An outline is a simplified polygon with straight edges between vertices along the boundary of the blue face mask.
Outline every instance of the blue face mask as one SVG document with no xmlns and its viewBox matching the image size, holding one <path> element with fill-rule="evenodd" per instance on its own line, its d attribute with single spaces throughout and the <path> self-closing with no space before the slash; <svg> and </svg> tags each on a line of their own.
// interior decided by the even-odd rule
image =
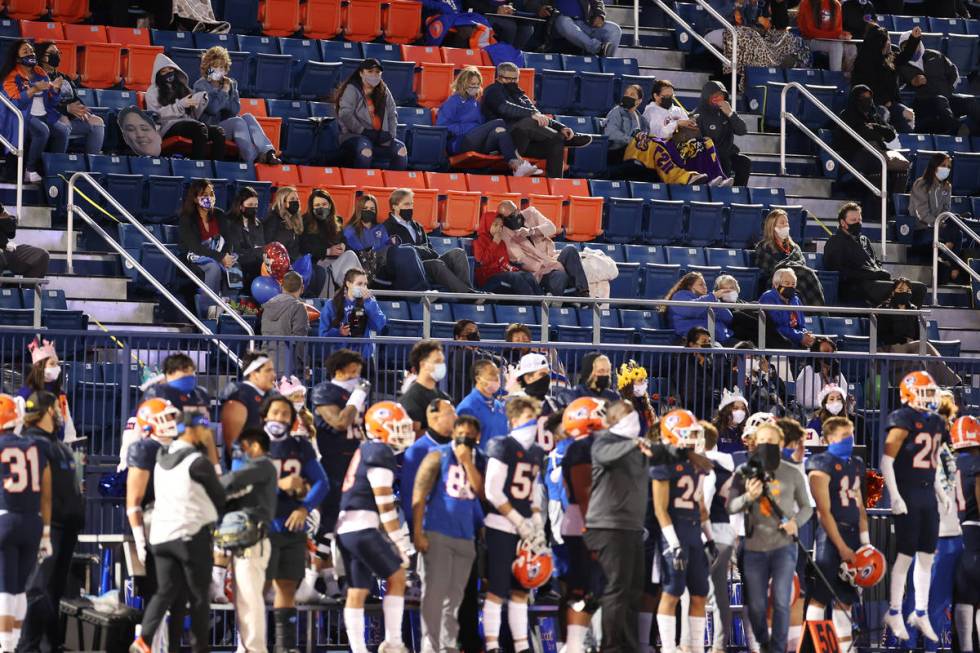
<svg viewBox="0 0 980 653">
<path fill-rule="evenodd" d="M 854 437 L 852 435 L 840 441 L 828 445 L 827 452 L 834 456 L 847 461 L 852 455 L 854 444 Z"/>
<path fill-rule="evenodd" d="M 178 390 L 179 392 L 187 394 L 193 391 L 197 387 L 196 375 L 187 375 L 189 376 L 182 377 L 173 381 L 169 382 L 170 386 Z"/>
<path fill-rule="evenodd" d="M 793 462 L 793 456 L 796 454 L 797 450 L 796 448 L 782 448 L 782 456 L 784 460 L 788 461 Z"/>
</svg>

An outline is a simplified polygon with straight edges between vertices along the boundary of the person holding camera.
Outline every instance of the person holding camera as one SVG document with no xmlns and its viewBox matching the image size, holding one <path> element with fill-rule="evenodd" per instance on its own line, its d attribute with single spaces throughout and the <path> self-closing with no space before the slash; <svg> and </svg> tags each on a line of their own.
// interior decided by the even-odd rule
<svg viewBox="0 0 980 653">
<path fill-rule="evenodd" d="M 367 275 L 362 269 L 352 268 L 344 276 L 343 285 L 329 302 L 325 304 L 321 313 L 318 333 L 319 337 L 344 337 L 359 338 L 370 337 L 369 332 L 377 334 L 385 327 L 387 320 L 377 301 L 370 292 Z M 373 359 L 374 345 L 368 343 L 361 345 L 351 345 L 349 348 L 359 353 L 367 360 Z"/>
<path fill-rule="evenodd" d="M 813 512 L 807 492 L 805 479 L 794 464 L 781 459 L 783 432 L 774 424 L 763 424 L 755 432 L 755 450 L 747 462 L 737 468 L 727 508 L 730 514 L 745 513 L 745 532 L 743 560 L 744 589 L 752 631 L 761 648 L 761 653 L 781 653 L 786 650 L 789 627 L 793 580 L 797 558 L 797 536 L 799 528 L 809 520 Z M 772 581 L 772 633 L 767 626 L 767 601 Z"/>
</svg>

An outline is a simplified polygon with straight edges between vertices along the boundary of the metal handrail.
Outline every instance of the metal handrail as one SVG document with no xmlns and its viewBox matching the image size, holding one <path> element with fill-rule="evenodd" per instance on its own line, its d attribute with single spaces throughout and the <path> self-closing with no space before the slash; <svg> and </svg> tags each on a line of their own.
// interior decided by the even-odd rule
<svg viewBox="0 0 980 653">
<path fill-rule="evenodd" d="M 47 285 L 50 281 L 45 278 L 21 277 L 0 277 L 0 286 L 5 285 L 28 285 L 33 286 L 35 294 L 33 309 L 33 328 L 41 328 L 42 314 L 42 301 L 38 291 L 40 286 Z"/>
<path fill-rule="evenodd" d="M 738 45 L 737 32 L 734 26 L 704 0 L 695 0 L 696 3 L 721 23 L 723 28 L 731 34 L 732 40 L 732 55 L 730 59 L 720 52 L 662 0 L 652 0 L 658 7 L 705 47 L 708 52 L 710 53 L 724 65 L 731 66 L 731 86 L 729 90 L 730 104 L 734 112 L 737 102 L 737 69 Z M 639 15 L 639 0 L 634 0 L 634 17 L 635 25 L 638 25 Z M 638 44 L 638 27 L 635 28 L 637 42 Z"/>
<path fill-rule="evenodd" d="M 3 105 L 14 113 L 17 119 L 18 127 L 17 131 L 18 141 L 17 148 L 2 135 L 0 135 L 0 143 L 17 157 L 16 202 L 16 213 L 18 221 L 22 217 L 21 212 L 22 208 L 24 167 L 24 133 L 25 123 L 23 114 L 4 94 L 0 93 L 0 101 Z"/>
<path fill-rule="evenodd" d="M 957 214 L 947 211 L 938 215 L 934 225 L 933 259 L 932 266 L 932 280 L 933 302 L 938 304 L 937 296 L 938 288 L 938 258 L 940 250 L 956 263 L 974 280 L 980 283 L 980 275 L 941 241 L 939 233 L 941 225 L 949 219 L 956 224 L 972 238 L 975 242 L 980 243 L 980 237 Z"/>
<path fill-rule="evenodd" d="M 95 223 L 74 203 L 77 180 L 84 179 L 101 195 L 160 252 L 213 302 L 236 321 L 249 336 L 254 336 L 255 332 L 250 325 L 164 245 L 143 225 L 137 220 L 86 172 L 75 172 L 69 180 L 67 201 L 68 223 L 67 267 L 69 274 L 73 273 L 74 244 L 71 235 L 73 231 L 73 215 L 77 211 L 91 224 Z M 100 229 L 100 233 L 112 246 L 119 245 L 105 231 Z M 162 293 L 174 303 L 183 306 L 182 302 L 177 301 L 165 288 Z M 141 267 L 135 266 L 147 279 L 153 279 Z M 201 329 L 207 328 L 195 318 L 192 322 Z M 152 284 L 159 289 L 159 283 Z"/>
<path fill-rule="evenodd" d="M 786 120 L 790 121 L 829 155 L 851 173 L 859 181 L 881 199 L 881 239 L 882 254 L 884 258 L 887 238 L 887 194 L 886 190 L 887 178 L 887 158 L 856 132 L 802 85 L 796 82 L 789 82 L 782 89 L 780 99 L 780 173 L 786 175 Z M 881 187 L 877 187 L 840 155 L 790 112 L 787 111 L 786 102 L 787 94 L 790 89 L 796 89 L 801 95 L 809 100 L 822 112 L 863 147 L 874 155 L 881 163 Z"/>
</svg>

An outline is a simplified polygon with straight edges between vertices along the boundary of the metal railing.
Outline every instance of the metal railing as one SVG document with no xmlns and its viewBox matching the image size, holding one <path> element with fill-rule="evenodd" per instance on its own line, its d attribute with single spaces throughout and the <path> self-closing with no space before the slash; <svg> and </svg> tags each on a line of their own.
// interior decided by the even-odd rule
<svg viewBox="0 0 980 653">
<path fill-rule="evenodd" d="M 786 122 L 789 121 L 813 141 L 824 151 L 853 175 L 859 181 L 881 199 L 881 239 L 882 255 L 884 257 L 887 239 L 887 158 L 856 132 L 802 85 L 796 82 L 789 82 L 782 89 L 780 97 L 780 174 L 787 175 L 786 154 Z M 792 89 L 797 90 L 802 96 L 810 101 L 833 122 L 865 149 L 873 154 L 881 162 L 881 187 L 877 187 L 829 145 L 825 143 L 810 129 L 792 113 L 787 111 L 787 94 Z"/>
<path fill-rule="evenodd" d="M 731 66 L 731 85 L 729 89 L 730 104 L 734 112 L 737 105 L 737 77 L 738 43 L 737 32 L 734 26 L 704 0 L 694 0 L 697 4 L 719 22 L 723 28 L 731 34 L 732 42 L 732 53 L 731 60 L 727 57 L 698 32 L 678 14 L 662 0 L 652 0 L 656 5 L 686 31 L 690 35 L 703 45 L 708 52 L 721 62 L 723 66 Z M 634 0 L 634 17 L 635 25 L 638 25 L 639 17 L 639 0 Z M 635 34 L 638 41 L 638 26 Z"/>
<path fill-rule="evenodd" d="M 33 315 L 33 327 L 37 329 L 41 328 L 42 316 L 42 299 L 39 293 L 40 287 L 48 284 L 50 280 L 43 278 L 21 277 L 6 277 L 0 276 L 0 286 L 7 285 L 25 285 L 32 286 L 34 290 Z"/>
<path fill-rule="evenodd" d="M 940 240 L 940 229 L 942 224 L 948 220 L 954 223 L 976 242 L 980 244 L 980 238 L 967 223 L 954 213 L 950 212 L 943 212 L 937 218 L 934 224 L 933 231 L 934 235 L 933 248 L 932 275 L 932 284 L 933 302 L 938 303 L 937 297 L 938 287 L 938 260 L 940 250 L 954 262 L 975 281 L 980 282 L 980 275 Z"/>
<path fill-rule="evenodd" d="M 22 112 L 7 98 L 5 94 L 0 93 L 0 103 L 15 114 L 18 126 L 17 131 L 18 144 L 16 147 L 5 138 L 4 136 L 0 135 L 0 143 L 9 151 L 17 157 L 16 200 L 16 213 L 18 220 L 22 217 L 21 213 L 23 201 L 24 169 L 24 136 L 25 122 Z"/>
</svg>

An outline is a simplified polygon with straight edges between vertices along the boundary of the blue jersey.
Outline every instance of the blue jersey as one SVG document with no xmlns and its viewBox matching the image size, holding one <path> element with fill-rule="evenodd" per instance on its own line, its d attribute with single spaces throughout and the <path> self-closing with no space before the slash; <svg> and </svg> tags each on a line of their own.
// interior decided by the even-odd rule
<svg viewBox="0 0 980 653">
<path fill-rule="evenodd" d="M 668 511 L 672 521 L 693 521 L 699 523 L 701 518 L 700 511 L 699 495 L 698 491 L 702 474 L 696 470 L 690 462 L 685 461 L 672 464 L 657 465 L 650 468 L 650 478 L 654 480 L 669 481 L 670 485 Z"/>
<path fill-rule="evenodd" d="M 711 523 L 730 524 L 729 515 L 726 508 L 728 489 L 733 472 L 723 466 L 717 460 L 713 460 L 712 463 L 715 476 L 715 490 L 710 506 L 707 506 Z"/>
<path fill-rule="evenodd" d="M 325 421 L 318 412 L 315 412 L 314 425 L 316 429 L 317 444 L 320 452 L 325 457 L 335 453 L 340 453 L 351 456 L 365 438 L 362 410 L 358 412 L 350 426 L 344 430 L 336 430 Z M 333 406 L 340 410 L 344 409 L 350 397 L 350 391 L 332 381 L 326 381 L 314 386 L 311 397 L 314 408 L 322 406 Z"/>
<path fill-rule="evenodd" d="M 278 489 L 276 511 L 271 530 L 275 532 L 285 531 L 284 522 L 294 510 L 304 506 L 308 512 L 318 507 L 327 492 L 328 481 L 314 449 L 308 439 L 286 436 L 279 439 L 272 439 L 268 456 L 278 471 L 278 478 L 284 478 L 295 474 L 300 476 L 311 486 L 306 495 L 301 500 Z"/>
<path fill-rule="evenodd" d="M 247 412 L 246 421 L 243 426 L 243 430 L 249 428 L 262 428 L 262 419 L 260 413 L 260 408 L 265 395 L 252 385 L 246 382 L 241 383 L 232 383 L 227 386 L 222 394 L 222 403 L 229 401 L 236 401 L 242 404 L 245 408 Z"/>
<path fill-rule="evenodd" d="M 535 487 L 543 467 L 545 454 L 544 450 L 535 443 L 526 450 L 517 439 L 509 435 L 493 438 L 489 443 L 487 452 L 489 458 L 499 460 L 507 466 L 507 473 L 504 486 L 504 493 L 510 505 L 525 517 L 531 517 Z"/>
<path fill-rule="evenodd" d="M 980 475 L 980 455 L 974 455 L 970 453 L 960 453 L 956 460 L 959 483 L 957 490 L 957 505 L 960 523 L 972 522 L 976 526 L 980 526 L 980 509 L 977 502 L 976 491 L 977 480 Z"/>
<path fill-rule="evenodd" d="M 919 412 L 908 406 L 904 406 L 889 414 L 885 427 L 886 434 L 892 428 L 907 430 L 908 434 L 895 458 L 894 468 L 899 490 L 902 496 L 908 500 L 910 495 L 927 494 L 934 494 L 934 484 L 938 461 L 939 449 L 944 439 L 948 439 L 946 421 L 937 413 Z"/>
<path fill-rule="evenodd" d="M 564 457 L 573 440 L 567 438 L 558 442 L 552 450 L 546 454 L 546 461 L 543 482 L 548 500 L 561 502 L 563 511 L 568 505 L 568 495 L 562 477 L 562 468 Z"/>
<path fill-rule="evenodd" d="M 817 471 L 827 474 L 830 478 L 828 486 L 831 512 L 837 524 L 858 527 L 860 516 L 860 507 L 858 502 L 862 500 L 862 484 L 865 477 L 865 464 L 860 457 L 852 456 L 846 461 L 827 452 L 821 452 L 810 457 L 806 462 L 806 473 Z"/>
<path fill-rule="evenodd" d="M 135 442 L 127 449 L 127 467 L 134 468 L 148 471 L 150 475 L 141 505 L 144 509 L 154 502 L 154 490 L 153 475 L 158 453 L 163 445 L 154 438 L 146 437 Z"/>
<path fill-rule="evenodd" d="M 42 475 L 47 464 L 47 447 L 39 445 L 35 438 L 21 437 L 12 433 L 0 434 L 0 477 L 2 481 L 0 488 L 0 510 L 10 512 L 36 514 L 40 512 Z"/>
<path fill-rule="evenodd" d="M 440 475 L 432 490 L 426 507 L 424 521 L 424 530 L 438 532 L 449 537 L 471 540 L 475 538 L 477 528 L 482 526 L 483 514 L 479 499 L 475 493 L 468 479 L 464 468 L 457 460 L 450 443 L 431 449 L 440 455 Z M 472 451 L 474 459 L 474 465 L 483 473 L 486 463 L 486 457 L 478 448 Z"/>
<path fill-rule="evenodd" d="M 382 442 L 371 440 L 362 443 L 354 454 L 344 479 L 340 504 L 340 511 L 378 511 L 373 490 L 368 477 L 369 470 L 373 467 L 378 467 L 390 470 L 394 475 L 397 471 L 397 463 L 394 453 L 388 445 Z"/>
<path fill-rule="evenodd" d="M 579 505 L 584 497 L 580 497 L 576 496 L 571 473 L 573 468 L 577 466 L 584 465 L 591 467 L 592 462 L 591 457 L 591 449 L 594 438 L 592 434 L 588 436 L 573 440 L 571 444 L 568 448 L 561 463 L 562 467 L 562 474 L 568 496 L 568 503 Z"/>
</svg>

